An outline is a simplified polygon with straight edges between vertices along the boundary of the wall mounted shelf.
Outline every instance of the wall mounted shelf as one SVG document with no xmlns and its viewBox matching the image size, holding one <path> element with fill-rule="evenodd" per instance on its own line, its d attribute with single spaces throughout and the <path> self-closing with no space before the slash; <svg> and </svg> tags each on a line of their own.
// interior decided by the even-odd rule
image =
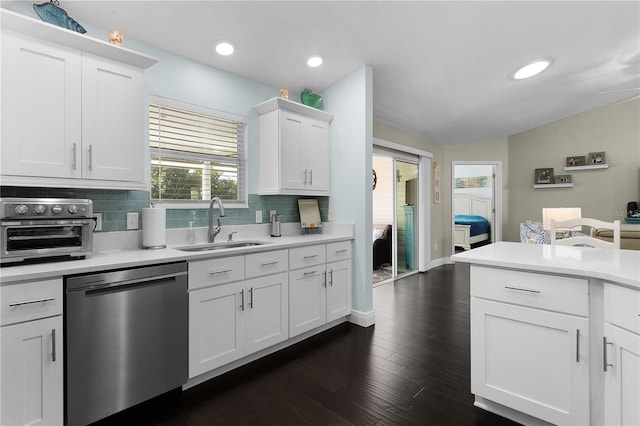
<svg viewBox="0 0 640 426">
<path fill-rule="evenodd" d="M 534 184 L 533 187 L 535 189 L 558 188 L 570 188 L 574 186 L 574 184 L 572 183 L 563 183 L 561 184 Z"/>
<path fill-rule="evenodd" d="M 564 167 L 565 172 L 566 171 L 572 171 L 587 170 L 604 169 L 608 168 L 608 164 L 596 164 L 592 165 L 574 166 L 570 166 Z"/>
</svg>

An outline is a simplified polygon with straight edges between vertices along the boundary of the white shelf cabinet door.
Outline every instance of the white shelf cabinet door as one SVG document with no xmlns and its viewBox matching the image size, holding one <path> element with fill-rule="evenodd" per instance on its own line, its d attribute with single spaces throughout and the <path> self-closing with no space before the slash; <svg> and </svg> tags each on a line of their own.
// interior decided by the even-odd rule
<svg viewBox="0 0 640 426">
<path fill-rule="evenodd" d="M 83 155 L 83 177 L 89 179 L 140 182 L 144 181 L 144 158 L 145 138 L 144 128 L 143 73 L 140 69 L 84 53 L 82 59 L 82 87 L 83 123 L 82 127 Z"/>
<path fill-rule="evenodd" d="M 306 188 L 315 191 L 329 191 L 330 187 L 330 175 L 329 166 L 330 160 L 329 155 L 329 124 L 324 121 L 308 118 L 304 129 L 305 133 L 306 161 L 307 183 Z"/>
<path fill-rule="evenodd" d="M 0 331 L 1 339 L 1 380 L 0 425 L 63 425 L 63 336 L 62 315 L 49 318 L 31 321 L 2 327 Z"/>
<path fill-rule="evenodd" d="M 242 286 L 242 281 L 189 291 L 189 377 L 192 378 L 240 358 L 244 355 L 244 328 L 243 309 L 245 309 L 246 295 Z"/>
<path fill-rule="evenodd" d="M 588 320 L 581 317 L 474 298 L 471 301 L 471 389 L 474 394 L 554 424 L 589 425 L 589 393 Z"/>
<path fill-rule="evenodd" d="M 306 150 L 304 138 L 306 118 L 297 114 L 280 110 L 280 153 L 281 157 L 280 162 L 280 186 L 284 189 L 298 190 L 305 189 L 306 185 Z"/>
<path fill-rule="evenodd" d="M 319 265 L 293 271 L 289 272 L 290 309 L 289 336 L 293 337 L 305 332 L 326 324 L 326 265 Z"/>
<path fill-rule="evenodd" d="M 604 329 L 604 334 L 607 340 L 606 357 L 603 362 L 608 364 L 604 373 L 605 393 L 605 425 L 640 425 L 640 335 L 631 332 L 605 322 Z"/>
<path fill-rule="evenodd" d="M 245 312 L 245 343 L 246 355 L 253 353 L 288 339 L 289 335 L 289 325 L 288 320 L 289 316 L 288 303 L 289 295 L 288 272 L 261 277 L 245 281 L 245 294 L 247 298 Z"/>
<path fill-rule="evenodd" d="M 2 104 L 1 167 L 2 175 L 19 176 L 74 178 L 81 176 L 81 55 L 79 51 L 34 39 L 8 31 L 2 30 Z"/>
<path fill-rule="evenodd" d="M 327 322 L 341 318 L 351 313 L 351 280 L 352 272 L 351 259 L 327 264 L 327 311 Z"/>
</svg>

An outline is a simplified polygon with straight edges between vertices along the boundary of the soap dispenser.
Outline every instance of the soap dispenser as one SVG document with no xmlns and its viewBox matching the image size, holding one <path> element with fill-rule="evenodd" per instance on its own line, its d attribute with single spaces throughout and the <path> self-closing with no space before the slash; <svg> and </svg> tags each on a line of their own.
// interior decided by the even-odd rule
<svg viewBox="0 0 640 426">
<path fill-rule="evenodd" d="M 281 215 L 277 214 L 272 214 L 271 219 L 271 237 L 279 237 L 281 236 L 280 225 L 280 221 Z"/>
</svg>

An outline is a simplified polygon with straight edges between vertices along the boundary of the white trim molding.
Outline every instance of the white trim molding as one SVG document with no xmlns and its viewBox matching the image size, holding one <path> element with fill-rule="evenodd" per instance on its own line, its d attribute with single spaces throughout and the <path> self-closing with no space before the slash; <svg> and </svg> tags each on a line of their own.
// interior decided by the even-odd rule
<svg viewBox="0 0 640 426">
<path fill-rule="evenodd" d="M 365 328 L 375 324 L 375 312 L 373 311 L 364 312 L 355 310 L 352 310 L 350 315 L 347 320 L 352 323 Z"/>
</svg>

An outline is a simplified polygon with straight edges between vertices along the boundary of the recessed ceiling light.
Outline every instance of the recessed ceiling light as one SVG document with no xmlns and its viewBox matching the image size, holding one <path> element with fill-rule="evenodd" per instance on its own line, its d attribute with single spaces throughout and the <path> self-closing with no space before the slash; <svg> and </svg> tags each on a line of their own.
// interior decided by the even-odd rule
<svg viewBox="0 0 640 426">
<path fill-rule="evenodd" d="M 536 75 L 548 68 L 551 63 L 550 59 L 541 59 L 530 63 L 520 68 L 512 74 L 512 78 L 515 80 L 527 79 Z"/>
<path fill-rule="evenodd" d="M 216 44 L 215 49 L 217 53 L 221 55 L 226 56 L 233 54 L 235 49 L 234 44 L 228 41 L 218 41 Z"/>
<path fill-rule="evenodd" d="M 314 56 L 310 56 L 307 60 L 307 65 L 310 67 L 318 67 L 323 63 L 323 59 L 322 56 L 318 55 L 312 55 Z"/>
</svg>

